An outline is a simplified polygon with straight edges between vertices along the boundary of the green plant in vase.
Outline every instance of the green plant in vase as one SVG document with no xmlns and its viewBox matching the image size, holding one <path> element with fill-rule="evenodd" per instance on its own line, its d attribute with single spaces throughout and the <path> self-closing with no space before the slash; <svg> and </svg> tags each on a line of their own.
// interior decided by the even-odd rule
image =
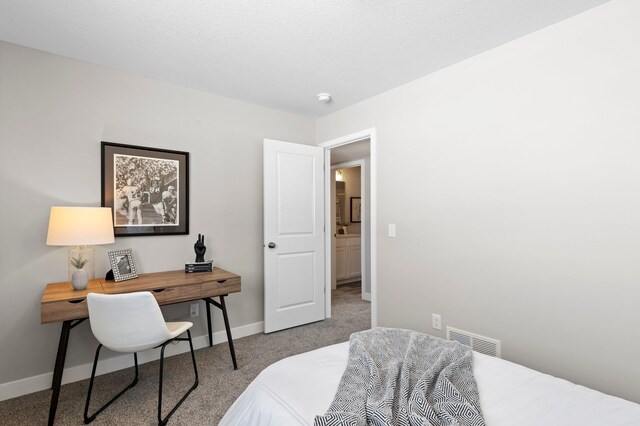
<svg viewBox="0 0 640 426">
<path fill-rule="evenodd" d="M 72 274 L 72 285 L 75 290 L 83 290 L 87 287 L 88 279 L 88 273 L 82 268 L 88 263 L 88 259 L 83 259 L 81 255 L 77 257 L 73 257 L 69 263 L 77 270 Z"/>
</svg>

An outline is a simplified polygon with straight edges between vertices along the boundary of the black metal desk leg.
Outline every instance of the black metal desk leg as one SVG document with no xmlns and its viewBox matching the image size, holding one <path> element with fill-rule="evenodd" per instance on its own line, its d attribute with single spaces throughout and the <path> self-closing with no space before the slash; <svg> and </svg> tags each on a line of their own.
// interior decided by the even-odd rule
<svg viewBox="0 0 640 426">
<path fill-rule="evenodd" d="M 58 403 L 59 395 L 67 350 L 70 331 L 72 327 L 72 320 L 68 320 L 63 322 L 56 359 L 54 370 L 52 386 L 52 394 L 51 398 L 48 425 L 53 426 Z"/>
<path fill-rule="evenodd" d="M 207 299 L 204 299 L 206 307 L 207 320 L 208 332 L 209 342 L 211 348 L 213 345 L 212 332 L 211 315 L 210 304 Z"/>
<path fill-rule="evenodd" d="M 221 309 L 222 309 L 225 326 L 230 351 L 234 367 L 234 370 L 237 370 L 237 365 L 234 347 L 227 312 L 224 296 L 220 296 L 221 305 Z"/>
</svg>

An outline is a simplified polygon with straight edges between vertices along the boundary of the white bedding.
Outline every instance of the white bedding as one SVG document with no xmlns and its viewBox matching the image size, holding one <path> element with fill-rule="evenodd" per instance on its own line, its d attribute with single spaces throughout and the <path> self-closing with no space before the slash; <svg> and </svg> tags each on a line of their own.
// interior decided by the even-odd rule
<svg viewBox="0 0 640 426">
<path fill-rule="evenodd" d="M 474 372 L 479 391 L 482 410 L 487 426 L 640 426 L 640 405 L 562 380 L 498 358 L 491 357 L 474 352 Z M 235 402 L 222 419 L 220 426 L 278 426 L 313 425 L 315 415 L 325 413 L 332 401 L 347 363 L 349 343 L 345 342 L 281 360 L 265 369 Z"/>
</svg>

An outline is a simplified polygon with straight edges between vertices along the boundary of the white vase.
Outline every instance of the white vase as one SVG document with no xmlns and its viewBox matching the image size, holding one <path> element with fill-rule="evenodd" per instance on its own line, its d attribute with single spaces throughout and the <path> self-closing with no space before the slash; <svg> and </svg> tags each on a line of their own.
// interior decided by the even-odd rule
<svg viewBox="0 0 640 426">
<path fill-rule="evenodd" d="M 87 272 L 83 269 L 77 269 L 72 275 L 72 285 L 75 290 L 84 290 L 87 286 L 88 280 L 88 276 Z"/>
</svg>

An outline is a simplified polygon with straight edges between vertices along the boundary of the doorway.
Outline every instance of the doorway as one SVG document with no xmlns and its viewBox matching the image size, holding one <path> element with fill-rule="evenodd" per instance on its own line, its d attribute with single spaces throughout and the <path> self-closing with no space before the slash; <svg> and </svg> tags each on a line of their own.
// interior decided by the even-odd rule
<svg viewBox="0 0 640 426">
<path fill-rule="evenodd" d="M 350 254 L 360 252 L 361 280 L 361 298 L 371 301 L 371 327 L 375 327 L 377 323 L 376 292 L 377 286 L 376 263 L 376 236 L 374 231 L 376 226 L 376 140 L 375 129 L 370 129 L 320 144 L 325 150 L 325 163 L 333 166 L 325 168 L 325 208 L 325 227 L 326 231 L 325 256 L 326 261 L 325 286 L 326 297 L 325 310 L 325 317 L 331 317 L 332 290 L 336 281 L 336 262 L 345 260 L 336 257 L 336 244 L 339 227 L 336 221 L 336 169 L 360 167 L 361 177 L 360 197 L 345 195 L 340 216 L 342 224 L 347 224 L 346 235 L 349 235 L 348 227 L 359 228 L 360 247 L 352 250 Z M 352 239 L 349 237 L 341 237 L 341 239 Z M 356 217 L 360 208 L 360 217 Z M 346 251 L 350 243 L 346 243 Z"/>
<path fill-rule="evenodd" d="M 333 235 L 332 248 L 332 290 L 343 285 L 350 284 L 353 289 L 356 283 L 360 283 L 360 293 L 363 300 L 370 301 L 369 261 L 370 251 L 367 245 L 369 240 L 367 232 L 363 232 L 363 226 L 370 222 L 362 215 L 368 212 L 369 182 L 366 165 L 370 161 L 369 140 L 364 140 L 356 143 L 331 150 L 332 185 L 331 190 L 335 195 L 330 198 L 335 201 L 332 211 L 332 227 L 330 231 Z M 359 159 L 346 162 L 342 161 L 356 157 Z"/>
</svg>

